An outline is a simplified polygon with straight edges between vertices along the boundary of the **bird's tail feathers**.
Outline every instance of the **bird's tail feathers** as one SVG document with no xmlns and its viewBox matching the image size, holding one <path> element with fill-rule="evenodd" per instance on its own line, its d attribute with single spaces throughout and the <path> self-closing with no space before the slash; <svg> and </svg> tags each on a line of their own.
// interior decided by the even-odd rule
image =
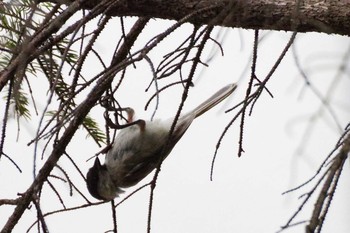
<svg viewBox="0 0 350 233">
<path fill-rule="evenodd" d="M 191 124 L 194 119 L 207 111 L 218 104 L 226 98 L 236 89 L 237 85 L 235 84 L 230 84 L 222 88 L 201 104 L 193 110 L 186 114 L 181 117 L 178 121 L 173 133 L 173 136 L 172 141 L 175 146 L 176 143 L 182 136 L 186 131 Z"/>
<path fill-rule="evenodd" d="M 234 84 L 230 84 L 224 87 L 219 90 L 209 98 L 193 110 L 193 111 L 189 114 L 194 113 L 194 118 L 198 117 L 218 104 L 228 97 L 232 92 L 236 89 L 237 85 L 233 83 Z"/>
</svg>

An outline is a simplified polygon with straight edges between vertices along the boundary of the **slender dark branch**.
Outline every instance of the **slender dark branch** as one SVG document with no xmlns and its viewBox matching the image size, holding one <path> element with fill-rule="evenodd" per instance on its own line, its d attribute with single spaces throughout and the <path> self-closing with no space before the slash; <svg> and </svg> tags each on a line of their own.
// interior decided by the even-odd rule
<svg viewBox="0 0 350 233">
<path fill-rule="evenodd" d="M 279 56 L 267 75 L 263 81 L 258 81 L 258 86 L 254 93 L 253 93 L 245 100 L 240 103 L 236 105 L 232 108 L 227 110 L 226 112 L 229 112 L 241 105 L 246 106 L 251 106 L 250 113 L 251 114 L 254 106 L 259 98 L 263 91 L 266 90 L 266 85 L 282 61 L 288 51 L 290 47 L 293 43 L 296 37 L 297 33 L 295 31 L 290 38 L 288 42 Z M 238 112 L 230 121 L 225 128 L 220 136 L 216 145 L 214 154 L 212 159 L 210 173 L 210 180 L 214 179 L 213 178 L 213 175 L 215 162 L 217 155 L 219 147 L 220 149 L 221 142 L 228 131 L 229 129 L 243 111 L 244 108 L 241 108 Z M 253 78 L 257 79 L 256 77 Z M 246 105 L 245 103 L 246 100 Z"/>
<path fill-rule="evenodd" d="M 52 190 L 54 192 L 62 206 L 64 207 L 62 208 L 66 208 L 66 207 L 60 193 L 58 191 L 52 183 L 48 180 L 47 179 L 47 183 Z"/>
<path fill-rule="evenodd" d="M 76 62 L 76 67 L 74 75 L 71 86 L 71 92 L 74 93 L 76 85 L 77 85 L 78 79 L 80 75 L 83 65 L 87 56 L 92 50 L 93 45 L 102 31 L 103 30 L 110 19 L 110 17 L 104 17 L 101 23 L 98 27 L 98 28 L 94 30 L 92 38 L 90 39 L 88 44 L 85 48 L 83 52 L 79 57 L 79 59 L 77 63 Z"/>
<path fill-rule="evenodd" d="M 254 38 L 253 55 L 251 71 L 251 75 L 246 92 L 245 98 L 243 103 L 242 110 L 240 126 L 239 145 L 238 154 L 239 158 L 244 151 L 243 146 L 243 136 L 245 121 L 246 109 L 248 105 L 249 96 L 251 95 L 252 87 L 253 87 L 253 83 L 256 78 L 256 72 L 255 74 L 256 69 L 258 52 L 259 31 L 260 30 L 255 30 Z"/>
<path fill-rule="evenodd" d="M 38 232 L 40 232 L 39 229 L 39 225 L 41 225 L 41 230 L 42 228 L 43 233 L 48 233 L 49 231 L 44 217 L 42 211 L 41 207 L 39 201 L 40 203 L 40 199 L 41 198 L 35 197 L 33 198 L 33 202 L 36 208 L 37 212 L 38 228 Z"/>
<path fill-rule="evenodd" d="M 19 200 L 19 204 L 16 207 L 12 215 L 8 219 L 1 232 L 2 233 L 7 233 L 11 232 L 32 200 L 32 197 L 35 192 L 40 189 L 42 185 L 65 150 L 65 149 L 71 140 L 79 126 L 80 126 L 92 107 L 98 102 L 104 92 L 108 89 L 110 84 L 114 77 L 113 73 L 106 73 L 97 83 L 95 87 L 91 91 L 86 98 L 76 109 L 74 117 L 59 140 L 54 146 L 51 154 L 39 172 L 32 184 Z M 140 18 L 134 25 L 127 37 L 124 44 L 120 49 L 114 60 L 116 64 L 124 60 L 130 48 L 138 37 L 144 27 L 148 21 L 148 19 Z"/>
<path fill-rule="evenodd" d="M 152 74 L 153 78 L 154 79 L 152 79 L 155 85 L 156 93 L 159 93 L 159 88 L 157 79 L 157 75 L 155 70 L 154 65 L 151 59 L 147 56 L 145 56 L 145 59 L 148 63 L 151 69 Z M 159 95 L 156 95 L 156 103 L 155 108 L 152 114 L 151 119 L 152 120 L 153 120 L 159 105 Z"/>
<path fill-rule="evenodd" d="M 314 206 L 313 212 L 311 217 L 310 222 L 306 227 L 306 233 L 314 233 L 317 229 L 317 233 L 321 231 L 323 222 L 328 211 L 329 205 L 334 195 L 335 187 L 336 187 L 344 164 L 348 156 L 350 149 L 350 135 L 349 138 L 338 155 L 333 161 L 325 182 L 324 183 L 320 193 Z M 327 204 L 327 199 L 329 200 Z M 322 214 L 323 209 L 324 213 Z"/>
<path fill-rule="evenodd" d="M 132 192 L 128 195 L 121 201 L 116 204 L 115 205 L 114 207 L 116 208 L 123 203 L 132 196 L 136 193 L 145 188 L 146 187 L 151 185 L 152 181 L 150 182 L 145 184 L 141 186 Z"/>
<path fill-rule="evenodd" d="M 313 212 L 308 225 L 306 227 L 306 232 L 309 233 L 320 232 L 322 228 L 323 223 L 326 217 L 338 183 L 341 173 L 344 164 L 348 157 L 350 150 L 350 135 L 347 128 L 346 130 L 346 134 L 341 136 L 340 142 L 335 146 L 336 150 L 339 150 L 337 154 L 333 158 L 330 163 L 330 166 L 320 175 L 322 169 L 330 158 L 329 157 L 334 154 L 333 150 L 325 159 L 322 164 L 322 165 L 313 177 L 297 188 L 299 188 L 306 185 L 318 175 L 319 177 L 311 190 L 303 196 L 306 196 L 302 203 L 299 206 L 297 210 L 282 228 L 279 232 L 280 232 L 295 225 L 296 224 L 292 222 L 310 200 L 311 196 L 315 193 L 316 189 L 323 183 L 321 190 L 314 205 Z M 293 189 L 288 191 L 289 192 L 296 190 L 297 189 Z"/>
<path fill-rule="evenodd" d="M 213 26 L 210 26 L 206 28 L 206 33 L 204 34 L 201 42 L 196 53 L 196 55 L 193 61 L 193 63 L 189 72 L 187 80 L 186 85 L 183 91 L 182 98 L 181 102 L 178 108 L 178 110 L 174 118 L 173 122 L 169 131 L 168 139 L 165 146 L 163 147 L 165 151 L 170 144 L 173 132 L 174 132 L 176 125 L 181 113 L 183 107 L 188 95 L 189 89 L 192 85 L 192 81 L 196 70 L 198 65 L 199 63 L 200 65 L 200 59 L 206 43 L 209 39 L 211 33 L 213 29 Z M 152 232 L 151 231 L 151 224 L 153 204 L 154 195 L 154 191 L 156 186 L 156 182 L 160 171 L 161 169 L 161 165 L 164 158 L 160 158 L 158 167 L 157 168 L 154 175 L 153 179 L 151 183 L 151 188 L 150 193 L 148 213 L 147 230 L 148 233 Z"/>
<path fill-rule="evenodd" d="M 32 60 L 36 58 L 33 54 L 33 51 L 37 51 L 37 48 L 41 46 L 44 42 L 60 29 L 63 24 L 74 14 L 81 9 L 84 0 L 79 0 L 74 2 L 64 11 L 55 18 L 49 25 L 50 26 L 45 27 L 45 30 L 41 30 L 38 34 L 34 34 L 34 36 L 24 47 L 21 52 L 13 58 L 11 62 L 4 71 L 0 73 L 0 92 L 8 81 L 13 78 L 16 71 L 18 67 L 24 64 L 28 64 Z"/>
<path fill-rule="evenodd" d="M 113 223 L 113 232 L 116 233 L 117 233 L 117 222 L 116 209 L 114 208 L 115 204 L 114 199 L 110 202 L 111 204 L 112 217 Z"/>
<path fill-rule="evenodd" d="M 12 78 L 9 84 L 8 94 L 6 98 L 6 102 L 4 114 L 1 134 L 0 143 L 0 158 L 1 160 L 1 156 L 5 153 L 3 151 L 6 135 L 7 124 L 8 120 L 10 103 L 12 95 L 13 84 L 13 80 Z"/>
<path fill-rule="evenodd" d="M 309 179 L 303 183 L 294 188 L 293 188 L 282 193 L 282 195 L 289 193 L 301 188 L 302 187 L 314 180 L 324 167 L 326 164 L 334 154 L 345 142 L 347 137 L 350 132 L 350 128 L 349 127 L 346 127 L 344 132 L 340 137 L 338 141 L 333 149 L 326 157 L 317 170 L 313 176 Z"/>
<path fill-rule="evenodd" d="M 167 89 L 172 86 L 185 83 L 188 81 L 186 80 L 179 80 L 181 81 L 177 81 L 167 85 L 161 88 L 154 94 L 153 94 L 147 102 L 144 109 L 147 110 L 148 107 L 152 100 L 157 96 L 163 91 Z"/>
<path fill-rule="evenodd" d="M 50 212 L 48 212 L 44 214 L 43 215 L 44 218 L 54 214 L 63 213 L 71 211 L 75 211 L 76 210 L 81 209 L 98 205 L 104 204 L 107 202 L 103 201 L 99 201 L 101 202 L 93 203 L 84 204 L 82 205 L 73 207 L 61 209 Z M 37 219 L 28 229 L 27 232 L 29 232 L 35 225 L 38 221 Z"/>
</svg>

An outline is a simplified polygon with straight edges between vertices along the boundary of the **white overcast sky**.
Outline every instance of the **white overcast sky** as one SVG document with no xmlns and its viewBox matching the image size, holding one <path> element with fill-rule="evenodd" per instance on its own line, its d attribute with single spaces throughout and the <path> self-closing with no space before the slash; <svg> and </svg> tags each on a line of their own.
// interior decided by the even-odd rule
<svg viewBox="0 0 350 233">
<path fill-rule="evenodd" d="M 216 90 L 229 83 L 238 82 L 239 88 L 227 101 L 196 120 L 163 164 L 155 192 L 152 225 L 152 232 L 159 233 L 198 232 L 206 233 L 218 232 L 222 233 L 237 232 L 247 233 L 266 232 L 276 232 L 295 211 L 300 203 L 298 196 L 310 190 L 312 186 L 308 186 L 291 194 L 281 196 L 281 193 L 304 182 L 313 175 L 323 159 L 334 146 L 340 134 L 332 120 L 326 112 L 314 122 L 315 127 L 307 141 L 302 141 L 302 136 L 310 123 L 309 118 L 320 106 L 320 102 L 305 85 L 295 66 L 290 51 L 267 85 L 274 98 L 264 93 L 255 106 L 252 116 L 246 119 L 244 146 L 245 152 L 241 158 L 237 158 L 238 130 L 238 121 L 230 130 L 223 141 L 216 160 L 213 181 L 209 181 L 210 166 L 217 140 L 232 114 L 223 114 L 224 110 L 244 99 L 249 73 L 243 73 L 251 54 L 254 32 L 250 30 L 227 29 L 227 36 L 223 42 L 224 56 L 217 55 L 201 75 L 195 77 L 195 87 L 191 89 L 185 107 L 185 111 L 193 108 Z M 301 63 L 312 81 L 320 90 L 325 91 L 333 81 L 341 60 L 350 44 L 349 38 L 315 33 L 299 34 L 295 44 Z M 31 170 L 33 147 L 27 147 L 26 143 L 33 138 L 37 129 L 37 116 L 31 121 L 23 121 L 27 126 L 21 126 L 19 140 L 16 144 L 16 129 L 14 121 L 10 122 L 8 129 L 15 129 L 7 134 L 6 152 L 24 169 L 24 175 L 17 172 L 6 159 L 2 159 L 0 165 L 0 183 L 1 189 L 0 198 L 14 198 L 17 192 L 25 191 L 32 180 Z M 47 218 L 50 232 L 70 232 L 74 229 L 81 232 L 103 232 L 112 228 L 109 203 L 68 213 L 59 214 Z M 130 73 L 117 97 L 123 105 L 133 107 L 140 118 L 149 119 L 152 114 L 152 107 L 146 112 L 142 109 L 153 92 L 143 93 L 152 74 L 146 62 L 142 62 Z M 350 205 L 349 162 L 345 167 L 328 217 L 325 223 L 323 232 L 350 232 Z M 147 188 L 136 194 L 117 209 L 119 232 L 124 233 L 146 232 L 149 189 Z M 267 36 L 259 46 L 257 69 L 258 78 L 264 79 L 289 39 L 292 33 L 264 31 L 260 33 Z M 86 133 L 80 130 L 67 150 L 75 159 L 85 174 L 93 162 L 84 162 L 99 150 L 90 139 L 86 139 Z M 349 77 L 342 77 L 334 92 L 333 104 L 343 126 L 349 121 Z M 181 93 L 168 91 L 162 96 L 156 118 L 166 119 L 176 112 Z M 108 46 L 111 40 L 119 37 L 119 24 L 115 21 L 109 23 L 109 30 L 96 45 L 96 50 L 110 58 L 111 51 Z M 154 20 L 148 25 L 143 41 L 136 46 L 141 46 L 155 34 L 173 23 L 169 21 Z M 177 44 L 192 27 L 186 26 L 165 40 L 157 51 L 161 51 Z M 13 232 L 24 232 L 35 218 L 35 208 L 31 207 Z M 49 211 L 59 205 L 54 194 L 49 190 L 51 195 L 44 197 L 42 204 L 44 210 Z M 0 207 L 0 227 L 4 223 L 12 208 Z M 85 73 L 93 75 L 97 73 L 96 64 L 91 63 L 86 68 Z M 78 198 L 66 196 L 67 206 L 74 206 L 79 203 Z M 310 217 L 312 202 L 298 220 L 305 220 Z M 82 179 L 77 176 L 78 186 L 89 196 Z M 45 92 L 37 107 L 42 111 L 46 103 Z M 68 193 L 68 187 L 54 181 L 62 192 Z M 303 227 L 299 226 L 285 232 L 303 232 Z M 93 111 L 93 116 L 99 119 L 102 125 L 102 114 Z M 38 78 L 37 83 L 38 87 L 43 89 L 48 86 L 41 87 L 43 78 Z M 58 162 L 63 165 L 71 166 L 65 158 Z M 126 189 L 126 195 L 137 188 Z M 159 61 L 159 57 L 154 53 L 150 55 Z M 299 148 L 305 142 L 303 150 Z"/>
</svg>

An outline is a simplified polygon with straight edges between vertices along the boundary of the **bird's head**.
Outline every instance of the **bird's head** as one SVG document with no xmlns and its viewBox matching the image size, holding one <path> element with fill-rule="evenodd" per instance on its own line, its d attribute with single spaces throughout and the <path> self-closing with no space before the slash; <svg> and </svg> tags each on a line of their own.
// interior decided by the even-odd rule
<svg viewBox="0 0 350 233">
<path fill-rule="evenodd" d="M 86 177 L 87 188 L 91 195 L 97 199 L 102 200 L 111 200 L 115 198 L 116 196 L 116 189 L 105 165 L 101 165 L 100 161 L 97 156 L 94 163 L 94 164 L 89 170 Z"/>
</svg>

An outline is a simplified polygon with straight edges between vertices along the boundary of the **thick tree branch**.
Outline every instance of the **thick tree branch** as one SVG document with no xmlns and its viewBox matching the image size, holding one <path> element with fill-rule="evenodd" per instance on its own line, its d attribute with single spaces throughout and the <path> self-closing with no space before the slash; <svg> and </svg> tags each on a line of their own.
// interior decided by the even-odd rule
<svg viewBox="0 0 350 233">
<path fill-rule="evenodd" d="M 71 140 L 79 126 L 81 125 L 84 119 L 89 112 L 109 86 L 116 72 L 112 69 L 108 72 L 106 72 L 104 76 L 100 78 L 95 87 L 91 91 L 84 101 L 76 108 L 74 118 L 70 123 L 62 136 L 55 145 L 51 154 L 39 172 L 33 183 L 23 195 L 17 201 L 18 203 L 12 215 L 10 216 L 1 233 L 11 232 L 32 200 L 33 196 L 41 187 L 56 164 L 57 162 L 65 151 L 65 149 Z M 140 18 L 135 24 L 125 39 L 124 45 L 120 48 L 111 65 L 113 66 L 119 65 L 126 57 L 130 48 L 148 21 L 148 19 Z"/>
<path fill-rule="evenodd" d="M 70 7 L 63 12 L 48 25 L 50 26 L 43 28 L 39 28 L 36 36 L 28 39 L 22 45 L 21 51 L 17 55 L 13 57 L 11 63 L 7 65 L 7 66 L 4 70 L 0 71 L 0 92 L 11 78 L 12 79 L 15 74 L 18 67 L 22 66 L 26 66 L 35 57 L 31 56 L 33 51 L 36 51 L 36 48 L 40 47 L 46 40 L 60 29 L 65 22 L 67 20 L 75 13 L 80 9 L 83 1 L 79 0 L 74 2 L 74 4 L 70 4 Z"/>
<path fill-rule="evenodd" d="M 114 0 L 113 5 L 106 14 L 113 16 L 142 16 L 174 20 L 178 20 L 192 13 L 205 8 L 210 10 L 189 19 L 189 22 L 200 25 L 209 24 L 230 27 L 236 27 L 248 29 L 263 29 L 274 30 L 295 31 L 295 22 L 299 22 L 296 29 L 299 32 L 316 32 L 333 33 L 343 35 L 350 35 L 350 0 L 300 0 L 300 10 L 297 17 L 295 11 L 298 0 L 199 0 Z M 93 8 L 99 1 L 97 0 L 86 0 L 84 8 L 89 9 Z M 52 2 L 70 4 L 74 0 L 46 0 Z"/>
</svg>

